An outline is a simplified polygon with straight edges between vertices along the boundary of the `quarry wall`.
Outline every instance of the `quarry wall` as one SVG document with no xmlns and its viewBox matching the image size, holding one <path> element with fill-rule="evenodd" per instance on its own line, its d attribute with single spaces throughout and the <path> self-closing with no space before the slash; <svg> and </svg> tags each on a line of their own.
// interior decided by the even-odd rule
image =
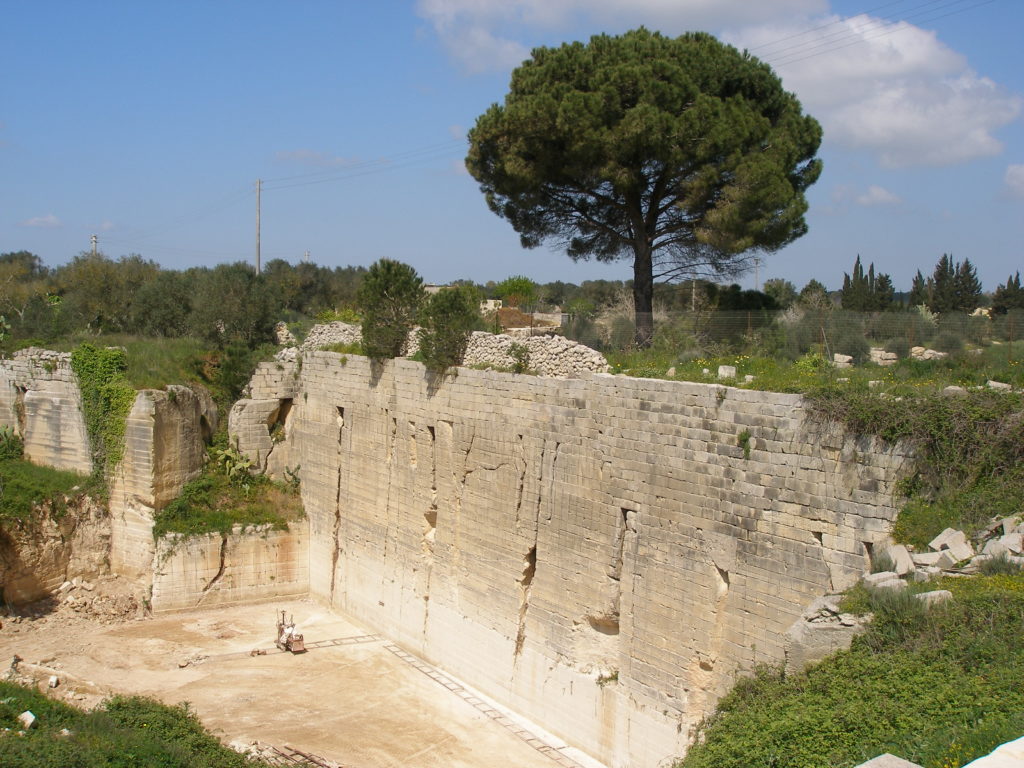
<svg viewBox="0 0 1024 768">
<path fill-rule="evenodd" d="M 234 604 L 278 597 L 307 596 L 309 588 L 309 553 L 308 527 L 304 521 L 294 521 L 286 531 L 274 530 L 267 526 L 243 529 L 239 525 L 229 534 L 214 533 L 189 537 L 173 534 L 162 537 L 157 544 L 152 589 L 152 605 L 154 612 Z"/>
<path fill-rule="evenodd" d="M 81 407 L 81 397 L 76 378 L 70 366 L 70 354 L 34 348 L 16 351 L 10 359 L 0 359 L 0 423 L 12 427 L 23 439 L 25 457 L 32 462 L 87 474 L 93 470 L 89 440 Z"/>
<path fill-rule="evenodd" d="M 574 379 L 552 379 L 464 369 L 441 380 L 406 359 L 373 366 L 365 358 L 309 351 L 298 362 L 262 364 L 231 416 L 231 430 L 239 445 L 266 466 L 301 467 L 302 495 L 309 522 L 309 582 L 312 595 L 352 614 L 406 647 L 536 721 L 611 766 L 657 766 L 684 752 L 694 726 L 743 671 L 783 657 L 786 630 L 814 598 L 851 585 L 868 566 L 873 546 L 886 538 L 896 512 L 890 493 L 906 458 L 903 449 L 860 438 L 811 419 L 801 397 L 706 385 L 590 374 Z"/>
<path fill-rule="evenodd" d="M 164 390 L 139 390 L 126 420 L 124 458 L 109 477 L 110 497 L 106 508 L 88 500 L 58 516 L 47 514 L 25 523 L 12 521 L 0 526 L 0 591 L 7 602 L 18 605 L 48 596 L 71 577 L 93 578 L 107 572 L 130 578 L 156 611 L 308 593 L 308 533 L 301 520 L 288 531 L 237 530 L 223 537 L 217 534 L 185 540 L 173 535 L 154 541 L 152 516 L 180 494 L 183 486 L 203 472 L 206 444 L 217 425 L 217 408 L 204 389 L 170 385 Z M 11 426 L 24 438 L 26 458 L 36 463 L 87 473 L 92 470 L 91 451 L 81 407 L 80 389 L 70 366 L 70 354 L 30 348 L 0 362 L 0 424 Z"/>
</svg>

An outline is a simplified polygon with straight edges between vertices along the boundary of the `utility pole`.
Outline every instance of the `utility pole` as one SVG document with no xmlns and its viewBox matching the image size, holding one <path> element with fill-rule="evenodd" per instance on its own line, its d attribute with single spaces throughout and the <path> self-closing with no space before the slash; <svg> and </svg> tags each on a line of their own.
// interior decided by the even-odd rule
<svg viewBox="0 0 1024 768">
<path fill-rule="evenodd" d="M 260 227 L 261 197 L 261 180 L 257 178 L 256 185 L 256 258 L 255 265 L 257 274 L 261 273 Z"/>
<path fill-rule="evenodd" d="M 97 253 L 97 249 L 98 237 L 94 233 L 91 237 L 91 242 L 92 256 L 96 257 Z"/>
</svg>

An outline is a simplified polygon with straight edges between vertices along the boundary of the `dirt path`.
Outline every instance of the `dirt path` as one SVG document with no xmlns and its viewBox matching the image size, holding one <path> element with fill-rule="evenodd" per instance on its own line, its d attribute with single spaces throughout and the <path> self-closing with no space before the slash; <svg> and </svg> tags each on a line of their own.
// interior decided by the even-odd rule
<svg viewBox="0 0 1024 768">
<path fill-rule="evenodd" d="M 472 768 L 504 764 L 525 768 L 551 768 L 590 763 L 577 752 L 528 741 L 530 734 L 458 685 L 401 653 L 399 649 L 343 616 L 306 601 L 277 606 L 273 603 L 165 614 L 151 619 L 104 623 L 60 609 L 36 619 L 4 620 L 0 635 L 0 662 L 4 667 L 15 654 L 24 659 L 21 668 L 45 679 L 53 669 L 63 680 L 55 692 L 80 705 L 92 705 L 111 692 L 144 694 L 172 704 L 187 700 L 205 724 L 226 742 L 289 745 L 355 768 Z M 311 650 L 301 655 L 284 654 L 272 646 L 275 609 L 281 607 L 292 613 Z M 249 655 L 253 649 L 267 650 L 265 655 Z"/>
</svg>

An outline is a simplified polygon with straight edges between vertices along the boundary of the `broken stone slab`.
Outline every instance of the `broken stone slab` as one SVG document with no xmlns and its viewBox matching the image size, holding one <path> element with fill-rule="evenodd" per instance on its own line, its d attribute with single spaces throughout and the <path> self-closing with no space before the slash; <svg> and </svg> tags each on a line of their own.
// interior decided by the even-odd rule
<svg viewBox="0 0 1024 768">
<path fill-rule="evenodd" d="M 666 375 L 667 377 L 671 378 L 676 376 L 677 372 L 676 373 L 676 368 L 673 366 L 667 370 Z"/>
<path fill-rule="evenodd" d="M 719 365 L 717 375 L 718 379 L 735 379 L 737 375 L 737 371 L 735 366 L 725 365 Z"/>
<path fill-rule="evenodd" d="M 966 389 L 959 386 L 951 385 L 944 388 L 941 393 L 946 396 L 955 396 L 962 395 L 967 393 Z"/>
<path fill-rule="evenodd" d="M 1003 535 L 998 541 L 1006 550 L 1015 555 L 1020 555 L 1024 549 L 1024 537 L 1019 533 L 1016 532 Z"/>
<path fill-rule="evenodd" d="M 868 574 L 863 577 L 863 581 L 866 586 L 873 587 L 890 580 L 899 578 L 898 574 L 893 571 L 885 571 L 881 572 Z"/>
<path fill-rule="evenodd" d="M 915 568 L 915 564 L 909 552 L 905 546 L 896 544 L 888 548 L 884 553 L 893 563 L 893 570 L 897 575 L 902 576 L 912 572 Z"/>
<path fill-rule="evenodd" d="M 834 353 L 833 358 L 833 364 L 835 368 L 848 368 L 852 367 L 853 356 L 838 353 Z"/>
<path fill-rule="evenodd" d="M 839 606 L 843 597 L 842 595 L 825 595 L 814 600 L 802 614 L 802 618 L 806 620 L 810 620 L 821 615 L 823 612 L 837 616 L 840 614 Z"/>
<path fill-rule="evenodd" d="M 959 562 L 955 556 L 948 550 L 943 550 L 935 564 L 936 567 L 942 570 L 946 570 L 952 568 Z"/>
<path fill-rule="evenodd" d="M 975 553 L 973 547 L 964 539 L 956 539 L 946 545 L 946 549 L 955 557 L 958 562 L 970 559 Z"/>
<path fill-rule="evenodd" d="M 789 629 L 784 637 L 784 648 L 785 668 L 787 673 L 794 674 L 800 671 L 810 664 L 818 662 L 839 651 L 848 649 L 854 637 L 863 631 L 867 617 L 853 617 L 857 620 L 850 624 L 829 622 L 811 623 L 799 618 Z"/>
<path fill-rule="evenodd" d="M 952 528 L 946 528 L 928 544 L 933 551 L 940 551 L 948 546 L 949 542 L 956 540 L 961 540 L 966 541 L 966 537 L 963 532 Z"/>
<path fill-rule="evenodd" d="M 873 588 L 876 590 L 903 591 L 907 588 L 907 583 L 898 577 L 875 584 Z"/>
<path fill-rule="evenodd" d="M 986 386 L 990 389 L 1001 391 L 1010 391 L 1013 387 L 1009 384 L 992 380 L 987 380 Z"/>
<path fill-rule="evenodd" d="M 952 593 L 947 590 L 933 590 L 935 591 L 924 592 L 916 594 L 915 598 L 929 606 L 936 605 L 946 601 L 952 598 Z"/>
<path fill-rule="evenodd" d="M 888 753 L 879 756 L 857 766 L 854 768 L 923 768 L 919 764 L 911 762 Z"/>
<path fill-rule="evenodd" d="M 914 571 L 913 577 L 914 581 L 918 583 L 926 582 L 942 574 L 942 569 L 935 566 L 923 566 Z"/>
<path fill-rule="evenodd" d="M 987 558 L 996 557 L 1007 554 L 1009 550 L 1008 549 L 1001 539 L 990 539 L 984 546 L 981 554 Z"/>
<path fill-rule="evenodd" d="M 17 719 L 23 728 L 27 730 L 35 724 L 37 717 L 30 710 L 26 710 L 19 715 Z"/>
<path fill-rule="evenodd" d="M 912 553 L 911 556 L 913 563 L 917 566 L 934 566 L 941 556 L 941 552 L 925 552 L 921 553 Z"/>
</svg>

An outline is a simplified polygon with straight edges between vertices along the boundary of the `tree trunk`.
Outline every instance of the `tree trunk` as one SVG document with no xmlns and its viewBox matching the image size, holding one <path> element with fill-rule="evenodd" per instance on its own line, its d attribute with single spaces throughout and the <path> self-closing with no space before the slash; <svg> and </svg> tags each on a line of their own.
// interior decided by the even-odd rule
<svg viewBox="0 0 1024 768">
<path fill-rule="evenodd" d="M 645 348 L 650 346 L 653 336 L 653 282 L 652 249 L 648 243 L 634 244 L 634 268 L 633 291 L 635 318 L 635 342 L 638 348 Z"/>
</svg>

